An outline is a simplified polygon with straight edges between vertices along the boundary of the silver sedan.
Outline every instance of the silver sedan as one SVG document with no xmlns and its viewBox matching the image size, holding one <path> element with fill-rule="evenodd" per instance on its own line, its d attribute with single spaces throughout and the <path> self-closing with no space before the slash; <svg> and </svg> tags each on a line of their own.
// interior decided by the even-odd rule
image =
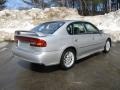
<svg viewBox="0 0 120 90">
<path fill-rule="evenodd" d="M 64 69 L 68 69 L 74 66 L 75 61 L 95 53 L 97 52 L 101 52 L 102 51 L 106 53 L 110 51 L 111 45 L 111 38 L 100 30 L 98 30 L 98 28 L 92 24 L 88 22 L 82 21 L 68 20 L 65 20 L 61 21 L 56 21 L 46 22 L 39 25 L 34 28 L 30 31 L 16 31 L 15 34 L 15 39 L 17 43 L 16 48 L 13 49 L 13 51 L 14 55 L 20 58 L 22 59 L 20 60 L 25 60 L 33 63 L 37 63 L 45 65 L 45 66 L 58 64 Z"/>
</svg>

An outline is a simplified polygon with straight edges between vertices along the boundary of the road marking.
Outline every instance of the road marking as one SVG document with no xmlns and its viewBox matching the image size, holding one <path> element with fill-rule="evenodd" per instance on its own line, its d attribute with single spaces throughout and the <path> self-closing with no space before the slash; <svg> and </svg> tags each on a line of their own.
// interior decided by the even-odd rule
<svg viewBox="0 0 120 90">
<path fill-rule="evenodd" d="M 0 53 L 8 49 L 9 48 L 2 48 L 1 50 L 0 48 Z"/>
</svg>

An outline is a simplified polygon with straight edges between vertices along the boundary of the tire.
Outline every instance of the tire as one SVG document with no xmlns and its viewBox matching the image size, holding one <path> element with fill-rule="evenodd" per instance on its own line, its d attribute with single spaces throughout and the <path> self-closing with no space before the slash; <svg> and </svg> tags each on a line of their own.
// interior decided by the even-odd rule
<svg viewBox="0 0 120 90">
<path fill-rule="evenodd" d="M 109 40 L 107 40 L 105 45 L 104 50 L 104 51 L 102 52 L 107 53 L 110 51 L 111 45 L 111 41 Z"/>
<path fill-rule="evenodd" d="M 76 59 L 76 55 L 74 50 L 72 49 L 68 49 L 64 51 L 61 57 L 60 65 L 62 69 L 66 70 L 71 68 L 72 67 L 73 67 Z"/>
</svg>

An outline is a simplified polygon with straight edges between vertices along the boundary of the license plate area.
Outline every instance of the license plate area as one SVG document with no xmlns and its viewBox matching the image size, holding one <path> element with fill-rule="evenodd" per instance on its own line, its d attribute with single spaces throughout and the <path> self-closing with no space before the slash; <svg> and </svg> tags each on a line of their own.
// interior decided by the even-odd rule
<svg viewBox="0 0 120 90">
<path fill-rule="evenodd" d="M 18 47 L 26 49 L 30 48 L 30 42 L 22 41 L 18 41 Z"/>
</svg>

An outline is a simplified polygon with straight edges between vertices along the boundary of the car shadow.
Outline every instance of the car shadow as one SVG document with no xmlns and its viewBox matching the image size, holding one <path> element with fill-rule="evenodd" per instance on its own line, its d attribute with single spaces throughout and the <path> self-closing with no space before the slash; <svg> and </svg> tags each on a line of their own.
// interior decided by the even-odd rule
<svg viewBox="0 0 120 90">
<path fill-rule="evenodd" d="M 61 70 L 59 66 L 60 65 L 47 66 L 42 65 L 34 63 L 32 63 L 30 64 L 30 68 L 33 72 L 34 71 L 45 73 L 55 72 L 56 71 Z"/>
<path fill-rule="evenodd" d="M 47 66 L 46 66 L 39 64 L 27 62 L 28 61 L 19 60 L 18 63 L 20 66 L 28 70 L 31 70 L 36 72 L 45 73 L 55 72 L 56 71 L 61 70 L 59 66 L 60 65 Z"/>
<path fill-rule="evenodd" d="M 90 59 L 94 57 L 102 54 L 102 52 L 98 52 L 96 53 L 95 53 L 91 55 L 88 56 L 76 61 L 76 64 L 78 64 Z M 105 54 L 104 53 L 104 55 L 105 55 Z"/>
<path fill-rule="evenodd" d="M 28 61 L 19 60 L 18 63 L 20 66 L 26 69 L 31 70 L 37 72 L 44 73 L 48 73 L 62 70 L 63 71 L 60 67 L 59 65 L 47 66 L 42 65 L 34 63 L 26 62 Z M 88 59 L 95 57 L 93 56 L 97 56 L 101 54 L 100 52 L 98 53 L 96 53 L 81 59 L 76 61 L 75 64 L 79 64 L 87 60 L 90 60 Z M 74 68 L 74 67 L 73 66 L 73 68 Z"/>
</svg>

